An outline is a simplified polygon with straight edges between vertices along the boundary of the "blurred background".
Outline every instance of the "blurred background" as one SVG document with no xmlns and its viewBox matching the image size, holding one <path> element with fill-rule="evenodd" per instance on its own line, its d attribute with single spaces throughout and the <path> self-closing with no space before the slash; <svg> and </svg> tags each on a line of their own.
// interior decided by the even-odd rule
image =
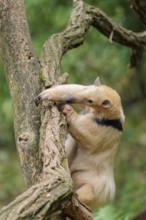
<svg viewBox="0 0 146 220">
<path fill-rule="evenodd" d="M 114 42 L 111 44 L 108 39 L 91 27 L 87 35 L 85 43 L 81 46 L 68 52 L 64 57 L 62 61 L 62 72 L 69 72 L 69 83 L 92 84 L 97 76 L 100 76 L 100 81 L 116 89 L 121 96 L 126 117 L 126 121 L 122 140 L 120 144 L 115 166 L 115 176 L 117 187 L 117 191 L 115 200 L 107 206 L 98 210 L 95 214 L 95 220 L 128 220 L 146 208 L 146 115 L 146 79 L 145 75 L 146 67 L 146 56 L 143 56 L 137 68 L 130 68 L 130 62 L 131 50 Z M 3 70 L 2 64 L 0 64 L 0 140 L 0 207 L 7 204 L 16 196 L 24 190 L 24 185 L 14 139 L 13 122 L 12 117 L 11 102 L 5 77 Z M 33 43 L 36 52 L 38 57 L 42 46 L 46 39 L 53 34 L 63 30 L 67 23 L 72 7 L 72 1 L 60 0 L 54 0 L 50 1 L 46 0 L 25 0 L 26 11 Z M 130 0 L 86 0 L 86 2 L 97 6 L 107 13 L 114 21 L 123 26 L 136 32 L 143 31 L 144 27 L 130 7 Z"/>
</svg>

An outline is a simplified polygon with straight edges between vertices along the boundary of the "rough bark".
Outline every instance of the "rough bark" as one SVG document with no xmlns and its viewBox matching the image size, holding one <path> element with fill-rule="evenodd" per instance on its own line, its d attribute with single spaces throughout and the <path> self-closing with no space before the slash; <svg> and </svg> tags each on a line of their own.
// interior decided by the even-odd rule
<svg viewBox="0 0 146 220">
<path fill-rule="evenodd" d="M 97 8 L 92 9 L 92 7 L 91 6 L 87 6 L 87 13 L 91 13 L 93 19 L 92 21 L 92 25 L 103 34 L 108 37 L 110 42 L 112 43 L 114 41 L 125 46 L 129 46 L 128 47 L 137 49 L 140 48 L 145 50 L 146 48 L 146 32 L 136 33 L 123 27 L 113 22 L 107 15 Z"/>
<path fill-rule="evenodd" d="M 75 198 L 70 199 L 72 194 L 72 184 L 67 165 L 67 161 L 63 146 L 66 132 L 64 119 L 55 105 L 43 106 L 37 109 L 34 105 L 34 97 L 39 93 L 40 87 L 39 76 L 42 83 L 42 89 L 47 88 L 56 84 L 60 84 L 65 82 L 67 75 L 60 76 L 60 65 L 62 57 L 68 50 L 76 47 L 82 44 L 85 38 L 88 28 L 92 25 L 103 34 L 108 37 L 110 42 L 115 41 L 136 50 L 138 49 L 145 50 L 146 46 L 146 33 L 135 33 L 116 24 L 104 13 L 99 9 L 84 3 L 82 0 L 74 0 L 74 7 L 67 26 L 63 32 L 54 35 L 49 39 L 45 43 L 42 50 L 40 60 L 40 65 L 33 51 L 30 38 L 22 0 L 0 0 L 0 6 L 1 18 L 0 23 L 1 31 L 0 35 L 1 41 L 1 52 L 12 98 L 16 140 L 22 167 L 27 186 L 32 186 L 24 193 L 15 199 L 16 200 L 1 210 L 0 214 L 2 220 L 17 219 L 15 220 L 30 219 L 50 219 L 56 210 L 63 210 L 64 215 L 68 216 L 72 219 L 92 219 L 90 211 Z M 39 112 L 41 112 L 41 126 L 39 134 L 40 121 Z M 70 200 L 70 203 L 66 203 Z"/>
<path fill-rule="evenodd" d="M 60 209 L 66 205 L 68 201 L 70 193 L 70 187 L 67 180 L 68 177 L 67 177 L 63 179 L 62 174 L 64 177 L 64 171 L 63 171 L 59 173 L 57 172 L 52 173 L 52 177 L 50 174 L 50 178 L 49 182 L 48 179 L 41 182 L 33 186 L 26 191 L 15 199 L 14 201 L 0 211 L 0 219 L 3 220 L 27 220 L 32 219 L 36 220 L 37 219 L 50 220 L 55 211 L 60 208 Z"/>
<path fill-rule="evenodd" d="M 131 0 L 131 6 L 135 11 L 138 15 L 141 21 L 145 24 L 146 24 L 146 1 L 144 0 Z"/>
<path fill-rule="evenodd" d="M 36 108 L 34 104 L 34 100 L 35 96 L 39 93 L 40 89 L 39 82 L 39 69 L 40 69 L 38 60 L 35 55 L 32 46 L 25 14 L 23 2 L 22 0 L 0 0 L 0 12 L 1 16 L 0 23 L 0 35 L 1 55 L 6 75 L 12 102 L 16 142 L 18 150 L 22 168 L 25 180 L 27 187 L 33 185 L 37 180 L 39 176 L 40 170 L 40 164 L 38 150 L 39 134 L 38 134 L 40 123 L 40 119 L 39 112 Z"/>
</svg>

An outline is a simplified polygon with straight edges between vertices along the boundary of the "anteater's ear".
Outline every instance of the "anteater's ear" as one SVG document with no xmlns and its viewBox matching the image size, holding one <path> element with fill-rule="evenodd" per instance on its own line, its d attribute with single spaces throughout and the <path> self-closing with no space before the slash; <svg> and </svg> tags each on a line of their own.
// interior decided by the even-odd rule
<svg viewBox="0 0 146 220">
<path fill-rule="evenodd" d="M 95 86 L 101 86 L 100 80 L 99 77 L 97 77 L 94 83 Z"/>
<path fill-rule="evenodd" d="M 111 103 L 108 99 L 104 99 L 106 100 L 103 100 L 102 105 L 104 108 L 109 108 L 113 105 Z"/>
</svg>

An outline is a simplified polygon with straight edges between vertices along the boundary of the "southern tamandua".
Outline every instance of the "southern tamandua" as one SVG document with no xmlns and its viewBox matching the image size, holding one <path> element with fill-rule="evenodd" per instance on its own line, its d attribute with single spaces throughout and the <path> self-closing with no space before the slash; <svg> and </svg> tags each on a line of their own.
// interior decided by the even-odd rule
<svg viewBox="0 0 146 220">
<path fill-rule="evenodd" d="M 123 129 L 123 125 L 125 118 L 120 97 L 116 91 L 107 86 L 100 84 L 99 78 L 97 78 L 94 85 L 90 85 L 88 86 L 72 84 L 63 85 L 59 85 L 45 90 L 38 95 L 35 101 L 37 105 L 44 100 L 47 100 L 59 103 L 80 104 L 85 106 L 85 114 L 78 114 L 71 106 L 67 104 L 63 106 L 61 111 L 65 115 L 68 126 L 69 137 L 66 139 L 65 148 L 68 159 L 69 166 L 74 187 L 80 201 L 84 203 L 93 209 L 105 204 L 113 199 L 115 194 L 115 184 L 113 170 L 114 160 L 122 133 Z"/>
</svg>

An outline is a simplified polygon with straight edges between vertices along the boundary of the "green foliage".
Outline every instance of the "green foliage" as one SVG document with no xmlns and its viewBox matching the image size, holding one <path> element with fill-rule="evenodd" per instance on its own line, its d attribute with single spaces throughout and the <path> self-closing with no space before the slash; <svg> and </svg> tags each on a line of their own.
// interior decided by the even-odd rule
<svg viewBox="0 0 146 220">
<path fill-rule="evenodd" d="M 95 215 L 94 220 L 130 220 L 130 216 L 117 208 L 114 207 L 116 206 L 108 205 L 110 206 L 105 206 L 107 207 L 100 209 L 96 214 L 95 212 L 94 217 Z"/>
<path fill-rule="evenodd" d="M 115 167 L 117 188 L 117 192 L 116 197 L 113 203 L 95 212 L 95 220 L 128 220 L 137 213 L 145 208 L 146 201 L 145 192 L 146 185 L 145 170 L 145 158 L 146 150 L 145 145 L 146 141 L 145 132 L 146 128 L 145 117 L 146 102 L 145 98 L 146 92 L 145 88 L 146 82 L 145 73 L 146 67 L 145 56 L 137 69 L 129 69 L 129 63 L 131 50 L 114 42 L 110 43 L 108 39 L 91 27 L 82 46 L 68 52 L 64 57 L 62 61 L 62 72 L 69 72 L 69 82 L 73 83 L 92 84 L 97 76 L 100 76 L 101 82 L 109 85 L 116 89 L 121 94 L 126 114 L 126 123 L 123 137 L 118 154 Z M 9 201 L 22 190 L 23 186 L 19 168 L 19 164 L 16 158 L 16 152 L 12 151 L 12 146 L 14 146 L 14 140 L 11 104 L 5 77 L 1 65 L 0 67 L 0 120 L 0 188 L 4 190 L 0 190 L 0 205 Z M 26 12 L 28 19 L 33 44 L 38 56 L 45 41 L 53 34 L 63 30 L 67 23 L 72 7 L 72 1 L 60 0 L 55 0 L 51 1 L 45 0 L 25 0 Z M 124 0 L 97 0 L 86 0 L 87 3 L 98 6 L 110 16 L 112 20 L 123 26 L 135 31 L 142 31 L 144 28 L 130 7 L 130 1 Z"/>
<path fill-rule="evenodd" d="M 0 112 L 0 147 L 4 145 L 11 145 L 12 142 L 14 142 L 13 131 L 12 113 L 11 102 L 9 95 L 8 88 L 6 82 L 5 76 L 3 71 L 1 63 L 0 64 L 0 73 L 1 71 L 0 78 L 0 107 L 1 105 Z"/>
<path fill-rule="evenodd" d="M 21 193 L 24 188 L 24 184 L 22 178 L 20 169 L 20 165 L 16 159 L 16 154 L 13 153 L 5 150 L 4 149 L 2 150 L 1 148 L 0 153 L 0 193 L 0 207 L 1 207 L 5 204 L 6 204 L 12 200 L 16 194 Z"/>
</svg>

